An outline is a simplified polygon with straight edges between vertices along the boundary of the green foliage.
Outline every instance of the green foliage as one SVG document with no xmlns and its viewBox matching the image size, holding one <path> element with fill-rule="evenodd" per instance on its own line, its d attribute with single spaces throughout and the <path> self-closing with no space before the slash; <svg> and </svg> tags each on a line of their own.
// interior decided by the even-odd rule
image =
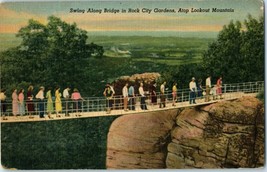
<svg viewBox="0 0 267 172">
<path fill-rule="evenodd" d="M 22 82 L 26 82 L 28 85 L 31 83 L 37 86 L 43 85 L 48 86 L 54 86 L 58 85 L 64 87 L 70 85 L 74 79 L 80 78 L 84 74 L 84 69 L 88 63 L 88 59 L 93 55 L 100 58 L 103 54 L 103 47 L 93 44 L 87 44 L 88 35 L 86 31 L 78 28 L 76 24 L 69 24 L 54 16 L 49 16 L 47 25 L 44 25 L 37 21 L 31 19 L 27 26 L 21 28 L 16 36 L 22 39 L 20 45 L 14 48 L 11 48 L 1 53 L 1 58 L 2 85 L 0 86 L 10 89 L 10 85 L 17 85 Z"/>
<path fill-rule="evenodd" d="M 83 96 L 102 96 L 103 90 L 106 82 L 111 82 L 120 76 L 146 72 L 157 72 L 162 73 L 171 66 L 170 68 L 175 68 L 179 65 L 186 63 L 196 63 L 195 57 L 183 56 L 186 54 L 197 56 L 201 61 L 200 52 L 206 48 L 210 39 L 166 37 L 142 37 L 138 36 L 126 37 L 114 37 L 102 36 L 93 37 L 89 40 L 87 35 L 84 35 L 82 30 L 78 29 L 75 24 L 70 25 L 53 16 L 48 19 L 48 24 L 44 25 L 31 19 L 28 26 L 22 28 L 17 35 L 17 39 L 21 39 L 19 46 L 9 49 L 1 54 L 2 87 L 7 88 L 7 92 L 9 99 L 11 96 L 11 88 L 22 88 L 26 89 L 29 84 L 33 84 L 35 87 L 34 93 L 37 91 L 38 86 L 44 85 L 46 87 L 54 87 L 58 85 L 63 88 L 67 85 L 80 90 Z M 111 47 L 116 46 L 119 50 L 131 51 L 131 57 L 126 57 L 122 54 L 112 54 Z M 87 48 L 84 55 L 80 49 L 85 41 Z M 159 58 L 149 57 L 152 52 L 160 56 Z"/>
<path fill-rule="evenodd" d="M 254 19 L 249 15 L 247 20 L 245 20 L 243 26 L 238 20 L 236 23 L 230 22 L 229 26 L 224 26 L 223 30 L 219 34 L 217 40 L 210 44 L 208 50 L 204 52 L 203 59 L 204 64 L 207 72 L 214 75 L 218 76 L 223 75 L 225 81 L 230 82 L 238 82 L 264 80 L 264 20 L 262 16 L 259 20 Z"/>
<path fill-rule="evenodd" d="M 264 20 L 262 16 L 259 20 L 257 20 L 248 15 L 248 20 L 244 21 L 244 29 L 240 21 L 235 22 L 231 21 L 228 25 L 223 27 L 222 31 L 218 35 L 217 39 L 209 45 L 207 50 L 203 54 L 203 63 L 193 63 L 185 64 L 175 67 L 170 67 L 163 72 L 161 80 L 165 80 L 168 81 L 167 85 L 171 86 L 173 82 L 177 82 L 179 88 L 188 88 L 188 84 L 193 76 L 198 80 L 202 79 L 204 82 L 207 75 L 211 75 L 213 83 L 221 76 L 223 76 L 224 83 L 230 83 L 254 81 L 260 81 L 264 80 Z M 188 60 L 193 55 L 192 51 L 187 51 L 186 55 Z"/>
<path fill-rule="evenodd" d="M 170 89 L 174 82 L 178 83 L 177 84 L 177 87 L 181 89 L 189 88 L 189 82 L 190 82 L 192 77 L 195 77 L 197 83 L 199 79 L 200 79 L 204 80 L 206 76 L 205 74 L 206 72 L 204 69 L 202 64 L 194 63 L 193 64 L 189 64 L 181 65 L 175 68 L 169 68 L 168 70 L 163 72 L 162 76 L 162 80 L 166 80 L 167 81 L 167 85 Z"/>
<path fill-rule="evenodd" d="M 106 169 L 106 152 L 107 136 L 109 128 L 113 120 L 117 118 L 116 116 L 111 116 L 109 117 L 100 117 L 81 119 L 64 120 L 43 122 L 11 123 L 5 123 L 1 124 L 1 161 L 2 165 L 8 168 L 24 169 L 102 169 Z"/>
<path fill-rule="evenodd" d="M 55 17 L 51 16 L 48 20 L 48 24 L 44 25 L 36 21 L 30 20 L 29 25 L 21 29 L 17 35 L 21 42 L 19 46 L 10 49 L 0 54 L 1 64 L 1 86 L 8 89 L 7 92 L 9 94 L 12 88 L 32 84 L 37 87 L 41 85 L 54 87 L 58 85 L 62 88 L 66 86 L 77 87 L 81 92 L 83 96 L 101 96 L 106 82 L 111 82 L 120 76 L 146 72 L 158 72 L 162 74 L 162 80 L 166 80 L 171 87 L 173 82 L 178 82 L 179 88 L 187 88 L 192 76 L 204 80 L 209 73 L 215 81 L 219 76 L 223 76 L 224 83 L 263 80 L 264 70 L 264 39 L 263 18 L 257 20 L 249 16 L 243 25 L 239 22 L 230 22 L 219 34 L 217 40 L 192 38 L 135 36 L 130 37 L 116 36 L 93 36 L 89 39 L 85 31 L 77 28 L 76 24 L 68 24 Z M 115 52 L 120 49 L 123 52 L 131 52 L 128 54 Z"/>
<path fill-rule="evenodd" d="M 84 81 L 79 83 L 78 79 L 73 80 L 73 87 L 79 86 L 79 88 L 83 88 L 84 94 L 92 96 L 102 96 L 105 86 L 107 82 L 112 82 L 118 78 L 122 76 L 127 76 L 132 75 L 137 73 L 152 72 L 163 72 L 168 66 L 164 64 L 159 64 L 152 62 L 136 61 L 130 58 L 117 58 L 103 57 L 102 59 L 94 58 L 88 59 L 89 63 L 84 69 L 85 71 L 81 79 Z"/>
</svg>

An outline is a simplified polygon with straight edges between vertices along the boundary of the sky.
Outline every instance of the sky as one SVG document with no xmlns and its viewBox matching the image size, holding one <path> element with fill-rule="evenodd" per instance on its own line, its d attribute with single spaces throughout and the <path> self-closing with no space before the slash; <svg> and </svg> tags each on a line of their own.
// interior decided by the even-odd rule
<svg viewBox="0 0 267 172">
<path fill-rule="evenodd" d="M 138 1 L 73 1 L 44 1 L 46 0 L 38 1 L 18 0 L 14 2 L 7 1 L 1 2 L 0 7 L 0 33 L 17 33 L 20 28 L 27 25 L 29 19 L 35 19 L 46 25 L 48 16 L 54 15 L 69 23 L 77 23 L 77 26 L 90 32 L 114 32 L 123 33 L 127 32 L 131 33 L 136 32 L 154 33 L 159 32 L 201 32 L 218 32 L 227 24 L 232 20 L 244 21 L 250 13 L 254 18 L 258 18 L 263 15 L 263 4 L 261 0 L 192 0 Z M 234 12 L 212 12 L 212 8 L 225 9 L 225 8 L 234 10 Z M 177 13 L 166 13 L 154 11 L 156 9 L 166 9 L 174 9 Z M 191 12 L 192 7 L 194 9 L 210 9 L 210 12 Z M 114 9 L 119 10 L 119 13 L 105 13 L 103 12 L 105 8 L 110 10 Z M 87 13 L 89 8 L 103 11 L 100 13 Z M 129 8 L 134 9 L 139 9 L 139 13 L 128 13 Z M 181 8 L 190 11 L 188 13 L 178 12 L 179 8 Z M 71 9 L 85 12 L 73 13 Z M 149 9 L 152 13 L 143 12 L 144 9 Z M 126 10 L 126 13 L 121 13 L 122 8 Z"/>
</svg>

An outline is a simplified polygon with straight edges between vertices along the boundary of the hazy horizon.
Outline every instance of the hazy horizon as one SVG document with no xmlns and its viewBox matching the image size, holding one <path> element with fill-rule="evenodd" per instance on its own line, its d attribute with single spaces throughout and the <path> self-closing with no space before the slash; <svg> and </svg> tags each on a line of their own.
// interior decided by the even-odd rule
<svg viewBox="0 0 267 172">
<path fill-rule="evenodd" d="M 78 27 L 89 32 L 94 32 L 98 34 L 102 32 L 109 32 L 111 35 L 116 33 L 134 35 L 136 34 L 141 35 L 145 34 L 159 36 L 158 34 L 174 36 L 178 33 L 181 37 L 188 36 L 193 36 L 202 37 L 213 35 L 212 33 L 218 32 L 232 20 L 236 21 L 238 20 L 242 22 L 246 19 L 249 14 L 256 18 L 263 16 L 263 6 L 262 1 L 258 0 L 192 0 L 188 1 L 180 0 L 175 0 L 171 1 L 64 1 L 20 2 L 2 2 L 0 8 L 0 33 L 17 33 L 20 28 L 28 24 L 29 19 L 33 19 L 38 21 L 43 24 L 47 24 L 47 17 L 53 15 L 60 18 L 68 23 L 76 23 Z M 234 10 L 231 12 L 213 12 L 212 8 L 225 9 L 229 9 Z M 198 10 L 203 9 L 209 9 L 209 12 L 191 12 L 192 9 Z M 154 9 L 167 10 L 173 10 L 176 12 L 158 12 Z M 102 12 L 87 12 L 90 10 L 102 10 Z M 116 14 L 109 11 L 115 11 L 120 10 Z M 106 8 L 109 12 L 103 12 Z M 151 10 L 150 14 L 145 10 Z M 182 11 L 187 9 L 188 12 Z M 139 10 L 134 12 L 130 11 Z"/>
<path fill-rule="evenodd" d="M 87 34 L 90 36 L 126 36 L 124 37 L 131 36 L 143 36 L 160 37 L 173 37 L 192 38 L 216 38 L 219 32 L 190 32 L 172 31 L 87 31 Z"/>
<path fill-rule="evenodd" d="M 145 31 L 87 31 L 87 35 L 90 37 L 91 36 L 115 36 L 113 37 L 120 36 L 127 37 L 127 36 L 131 37 L 132 36 L 138 36 L 143 37 L 141 36 L 156 37 L 172 37 L 191 38 L 216 38 L 219 32 L 189 32 L 171 31 L 173 32 L 167 31 L 149 31 L 151 32 Z M 0 35 L 14 35 L 14 36 L 18 33 L 0 33 Z"/>
</svg>

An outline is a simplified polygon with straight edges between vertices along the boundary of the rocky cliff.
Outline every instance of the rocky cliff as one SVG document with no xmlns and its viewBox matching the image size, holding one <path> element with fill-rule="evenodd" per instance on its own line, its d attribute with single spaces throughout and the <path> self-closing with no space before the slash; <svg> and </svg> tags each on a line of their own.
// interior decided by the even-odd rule
<svg viewBox="0 0 267 172">
<path fill-rule="evenodd" d="M 112 124 L 108 135 L 107 148 L 107 157 L 106 166 L 110 169 L 138 169 L 155 168 L 159 169 L 166 168 L 173 168 L 177 169 L 190 168 L 247 168 L 262 167 L 264 164 L 264 112 L 263 105 L 258 99 L 251 97 L 246 97 L 232 101 L 224 101 L 206 106 L 191 108 L 161 111 L 155 112 L 135 114 L 122 116 L 116 119 Z"/>
</svg>

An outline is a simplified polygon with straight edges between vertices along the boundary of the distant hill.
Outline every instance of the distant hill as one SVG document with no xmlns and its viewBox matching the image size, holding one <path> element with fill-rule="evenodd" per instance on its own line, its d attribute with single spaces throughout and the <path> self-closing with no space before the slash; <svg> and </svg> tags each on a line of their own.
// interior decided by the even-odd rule
<svg viewBox="0 0 267 172">
<path fill-rule="evenodd" d="M 141 31 L 137 32 L 125 31 L 113 31 L 103 32 L 99 31 L 101 32 L 88 32 L 87 34 L 89 38 L 89 42 L 98 42 L 98 38 L 101 37 L 100 39 L 104 37 L 154 37 L 161 38 L 165 37 L 190 38 L 203 39 L 201 38 L 208 39 L 214 39 L 216 38 L 218 33 L 216 32 L 173 32 L 159 31 L 149 32 Z M 0 52 L 12 47 L 14 47 L 20 44 L 21 40 L 19 40 L 21 39 L 16 37 L 16 34 L 8 33 L 0 33 Z M 115 42 L 119 40 L 114 40 Z"/>
<path fill-rule="evenodd" d="M 219 32 L 190 32 L 168 31 L 152 31 L 154 32 L 148 31 L 137 31 L 139 32 L 133 31 L 99 31 L 97 32 L 88 32 L 88 35 L 91 36 L 144 36 L 163 37 L 178 37 L 187 38 L 185 37 L 192 38 L 216 38 L 218 33 Z"/>
<path fill-rule="evenodd" d="M 1 52 L 8 49 L 9 48 L 14 47 L 19 45 L 21 41 L 21 39 L 16 37 L 16 34 L 6 34 L 0 33 L 0 52 Z"/>
</svg>

